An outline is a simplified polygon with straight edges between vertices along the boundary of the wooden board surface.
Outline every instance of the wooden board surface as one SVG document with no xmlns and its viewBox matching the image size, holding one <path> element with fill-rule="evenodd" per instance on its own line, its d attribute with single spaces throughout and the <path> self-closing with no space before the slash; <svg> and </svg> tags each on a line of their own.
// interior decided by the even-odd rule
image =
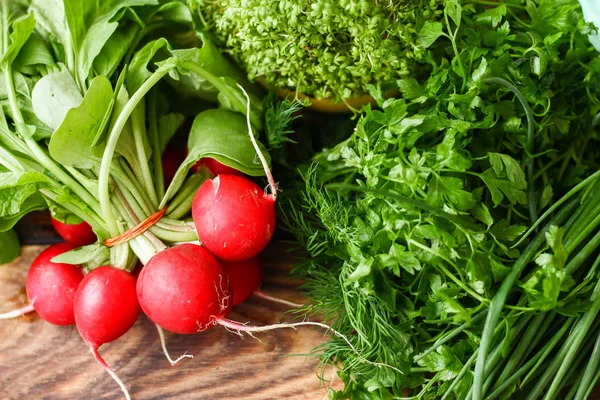
<svg viewBox="0 0 600 400">
<path fill-rule="evenodd" d="M 114 342 L 103 346 L 100 352 L 125 383 L 134 399 L 246 399 L 250 400 L 291 399 L 321 400 L 327 397 L 327 387 L 331 384 L 339 386 L 339 379 L 328 382 L 321 382 L 315 372 L 319 360 L 302 355 L 326 339 L 321 331 L 308 328 L 297 330 L 281 330 L 259 334 L 259 340 L 248 337 L 242 339 L 220 327 L 195 335 L 176 335 L 167 333 L 168 347 L 173 356 L 187 352 L 194 355 L 194 359 L 185 359 L 175 366 L 171 366 L 162 353 L 155 327 L 145 316 L 141 316 L 132 329 L 126 335 Z M 58 327 L 44 322 L 35 313 L 14 320 L 0 321 L 0 399 L 123 399 L 120 389 L 96 363 L 74 327 Z M 21 258 L 12 264 L 0 267 L 0 312 L 10 311 L 27 303 L 24 284 L 28 266 L 44 246 L 24 246 Z M 230 319 L 260 325 L 293 320 L 284 307 L 254 297 L 234 309 Z M 279 297 L 301 303 L 302 297 L 294 289 L 298 283 L 290 281 L 287 273 L 289 266 L 284 262 L 265 265 L 264 291 Z M 271 246 L 268 255 L 273 259 L 283 260 L 282 252 Z M 329 367 L 325 374 L 329 381 L 334 374 Z"/>
<path fill-rule="evenodd" d="M 340 387 L 340 383 L 331 367 L 325 371 L 326 381 L 320 381 L 316 373 L 318 360 L 303 355 L 326 339 L 321 332 L 314 329 L 282 330 L 260 334 L 259 341 L 246 336 L 244 340 L 218 326 L 198 335 L 176 335 L 167 333 L 168 347 L 173 358 L 185 352 L 194 355 L 194 359 L 185 359 L 173 367 L 163 356 L 155 327 L 145 316 L 141 316 L 130 332 L 121 338 L 101 348 L 101 353 L 126 384 L 134 400 L 153 399 L 243 399 L 253 400 L 288 399 L 320 400 L 327 398 L 327 386 Z M 0 400 L 33 399 L 123 399 L 121 391 L 108 375 L 97 365 L 74 327 L 57 327 L 44 322 L 35 313 L 14 320 L 0 321 Z M 30 245 L 23 248 L 22 257 L 10 265 L 0 266 L 0 313 L 20 307 L 28 302 L 23 283 L 31 261 L 45 247 Z M 261 325 L 294 320 L 293 316 L 286 313 L 286 308 L 252 296 L 246 303 L 235 308 L 230 317 L 238 321 Z M 264 291 L 279 297 L 302 303 L 302 297 L 295 289 L 298 283 L 291 281 L 288 274 L 289 265 L 284 261 L 266 264 Z M 267 254 L 270 259 L 286 260 L 286 254 L 272 245 Z M 590 396 L 590 400 L 600 400 L 600 388 Z"/>
</svg>

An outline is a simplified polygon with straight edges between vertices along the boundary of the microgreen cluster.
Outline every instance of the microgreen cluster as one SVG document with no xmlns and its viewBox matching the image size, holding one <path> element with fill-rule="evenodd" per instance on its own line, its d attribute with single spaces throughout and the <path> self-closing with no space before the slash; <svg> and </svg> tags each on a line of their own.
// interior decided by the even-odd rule
<svg viewBox="0 0 600 400">
<path fill-rule="evenodd" d="M 262 78 L 269 84 L 279 88 L 290 88 L 318 98 L 330 98 L 338 101 L 366 93 L 366 84 L 394 85 L 398 78 L 419 72 L 413 61 L 423 55 L 423 47 L 417 44 L 417 34 L 424 22 L 440 19 L 439 0 L 389 1 L 357 0 L 320 0 L 316 1 L 298 0 L 253 0 L 249 1 L 231 0 L 201 0 L 198 7 L 201 19 L 205 22 L 208 29 L 214 32 L 227 52 L 246 70 L 251 80 Z"/>
<path fill-rule="evenodd" d="M 600 103 L 595 94 L 600 86 L 600 58 L 589 41 L 578 1 L 511 1 L 494 6 L 489 2 L 446 0 L 442 20 L 425 22 L 416 41 L 428 49 L 425 68 L 432 72 L 425 77 L 407 77 L 398 81 L 403 97 L 384 101 L 380 87 L 369 87 L 382 109 L 365 108 L 350 138 L 316 155 L 312 166 L 304 170 L 303 200 L 294 200 L 285 211 L 289 225 L 311 256 L 297 270 L 310 279 L 307 288 L 314 302 L 306 311 L 329 318 L 337 329 L 352 335 L 356 348 L 372 360 L 399 367 L 403 374 L 358 363 L 344 343 L 335 340 L 320 348 L 324 361 L 343 364 L 340 375 L 347 386 L 332 398 L 373 399 L 400 398 L 408 388 L 415 399 L 480 399 L 493 392 L 509 399 L 532 390 L 531 399 L 548 389 L 552 398 L 573 378 L 587 383 L 574 388 L 573 395 L 587 392 L 598 361 L 586 361 L 585 346 L 565 349 L 561 340 L 565 323 L 577 327 L 568 338 L 570 347 L 596 341 L 599 327 L 588 323 L 597 313 L 596 240 L 598 200 L 598 145 L 595 125 Z M 576 185 L 589 191 L 574 203 L 553 203 Z M 538 234 L 532 229 L 527 240 L 516 242 L 549 208 L 556 213 L 550 223 L 546 216 Z"/>
</svg>

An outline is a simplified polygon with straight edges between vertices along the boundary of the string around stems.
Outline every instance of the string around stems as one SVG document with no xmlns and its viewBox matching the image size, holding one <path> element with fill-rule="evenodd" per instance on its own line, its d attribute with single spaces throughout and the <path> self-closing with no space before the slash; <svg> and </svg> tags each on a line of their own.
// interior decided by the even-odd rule
<svg viewBox="0 0 600 400">
<path fill-rule="evenodd" d="M 284 329 L 288 328 L 296 330 L 297 327 L 304 326 L 316 326 L 331 332 L 345 341 L 360 361 L 376 367 L 384 367 L 389 368 L 403 375 L 405 374 L 397 368 L 388 364 L 370 361 L 364 358 L 350 341 L 347 336 L 327 325 L 327 324 L 305 320 L 301 322 L 291 323 L 281 323 L 263 326 L 251 326 L 224 318 L 214 318 L 213 322 L 222 326 L 229 331 L 243 337 L 243 333 L 246 333 L 252 337 L 254 337 L 253 333 L 264 332 L 279 329 Z"/>
<path fill-rule="evenodd" d="M 103 244 L 108 247 L 113 247 L 125 243 L 134 238 L 144 233 L 160 220 L 163 217 L 168 207 L 167 205 L 150 216 L 145 220 L 141 222 L 134 227 L 113 238 L 106 239 Z"/>
</svg>

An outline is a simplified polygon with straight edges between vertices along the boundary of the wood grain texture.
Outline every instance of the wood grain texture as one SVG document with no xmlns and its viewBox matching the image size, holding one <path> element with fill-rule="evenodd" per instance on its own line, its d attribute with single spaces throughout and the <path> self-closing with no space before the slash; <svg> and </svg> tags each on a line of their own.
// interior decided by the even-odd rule
<svg viewBox="0 0 600 400">
<path fill-rule="evenodd" d="M 134 400 L 183 399 L 228 399 L 271 400 L 280 399 L 319 400 L 327 398 L 327 386 L 341 387 L 331 367 L 324 373 L 328 381 L 320 381 L 316 373 L 317 359 L 303 355 L 326 339 L 320 331 L 309 328 L 296 331 L 282 330 L 260 334 L 259 341 L 246 336 L 244 340 L 220 327 L 195 335 L 182 335 L 166 334 L 170 353 L 174 358 L 185 352 L 195 355 L 193 359 L 185 359 L 173 367 L 163 356 L 155 327 L 145 316 L 141 316 L 130 332 L 116 341 L 102 346 L 101 353 L 126 384 Z M 35 313 L 8 321 L 0 321 L 0 400 L 35 399 L 123 399 L 121 391 L 108 375 L 97 365 L 74 327 L 58 327 L 44 322 Z M 0 313 L 11 310 L 28 303 L 24 285 L 29 264 L 45 246 L 24 246 L 21 259 L 0 268 Z M 288 255 L 274 246 L 268 249 L 267 256 L 280 262 L 266 263 L 264 291 L 295 302 L 302 302 L 302 297 L 295 289 L 299 283 L 289 279 Z M 231 319 L 259 325 L 293 320 L 284 307 L 254 297 L 234 309 Z M 600 388 L 590 396 L 590 400 L 600 400 Z"/>
<path fill-rule="evenodd" d="M 268 332 L 258 335 L 259 341 L 246 336 L 244 340 L 220 327 L 195 335 L 175 335 L 167 332 L 168 347 L 173 357 L 186 352 L 194 355 L 194 359 L 185 359 L 175 366 L 171 366 L 162 353 L 155 327 L 145 316 L 141 316 L 132 329 L 123 337 L 102 347 L 99 351 L 125 383 L 134 399 L 246 399 L 250 400 L 299 399 L 320 400 L 326 397 L 330 382 L 321 382 L 315 372 L 318 362 L 315 358 L 296 354 L 306 354 L 315 346 L 327 339 L 322 332 L 311 328 Z M 0 399 L 123 399 L 119 388 L 96 363 L 74 327 L 58 327 L 44 322 L 35 313 L 8 321 L 0 321 Z M 24 285 L 26 274 L 32 260 L 45 247 L 39 246 L 24 246 L 21 258 L 12 264 L 0 267 L 0 313 L 11 310 L 28 303 Z M 260 325 L 295 320 L 284 308 L 254 297 L 235 309 L 230 317 L 235 320 Z M 266 266 L 264 292 L 301 303 L 302 298 L 294 288 L 298 285 L 287 277 L 288 266 L 284 261 Z M 272 247 L 268 253 L 270 258 L 284 260 L 280 252 Z M 334 374 L 329 368 L 325 373 L 329 380 Z M 339 387 L 339 378 L 332 383 Z"/>
</svg>

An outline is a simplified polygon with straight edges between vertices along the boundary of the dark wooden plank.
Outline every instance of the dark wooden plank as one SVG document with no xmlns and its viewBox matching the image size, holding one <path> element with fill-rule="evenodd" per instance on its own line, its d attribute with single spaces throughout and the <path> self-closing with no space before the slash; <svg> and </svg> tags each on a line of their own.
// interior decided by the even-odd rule
<svg viewBox="0 0 600 400">
<path fill-rule="evenodd" d="M 260 334 L 259 341 L 246 336 L 244 340 L 220 327 L 195 335 L 181 335 L 167 334 L 168 345 L 173 356 L 186 352 L 195 356 L 172 367 L 162 354 L 157 333 L 152 323 L 145 317 L 140 317 L 133 329 L 120 339 L 101 348 L 101 353 L 127 385 L 134 399 L 257 399 L 264 400 L 285 398 L 319 400 L 326 397 L 326 388 L 331 382 L 321 382 L 315 372 L 318 363 L 315 358 L 296 354 L 304 354 L 326 339 L 321 331 L 312 329 L 282 330 Z M 44 322 L 37 315 L 33 314 L 13 320 L 0 322 L 0 399 L 81 399 L 85 397 L 96 399 L 121 399 L 122 395 L 119 388 L 95 362 L 74 327 L 57 327 Z M 20 260 L 0 268 L 0 312 L 11 310 L 27 303 L 24 282 L 29 263 L 44 248 L 39 246 L 25 246 Z M 254 324 L 267 324 L 293 320 L 286 308 L 252 297 L 248 302 L 237 307 L 231 315 L 231 319 Z M 285 263 L 274 263 L 266 271 L 264 290 L 292 301 L 302 301 L 302 297 L 294 289 L 295 283 L 286 278 L 288 267 Z M 271 249 L 270 258 L 281 259 L 280 250 Z M 325 372 L 329 380 L 334 374 L 329 367 Z M 334 379 L 333 384 L 339 384 L 339 379 Z"/>
<path fill-rule="evenodd" d="M 27 214 L 15 227 L 17 233 L 22 244 L 29 244 L 33 245 L 50 244 L 55 243 L 61 240 L 51 223 L 49 211 L 45 210 L 43 211 L 38 211 Z"/>
</svg>

